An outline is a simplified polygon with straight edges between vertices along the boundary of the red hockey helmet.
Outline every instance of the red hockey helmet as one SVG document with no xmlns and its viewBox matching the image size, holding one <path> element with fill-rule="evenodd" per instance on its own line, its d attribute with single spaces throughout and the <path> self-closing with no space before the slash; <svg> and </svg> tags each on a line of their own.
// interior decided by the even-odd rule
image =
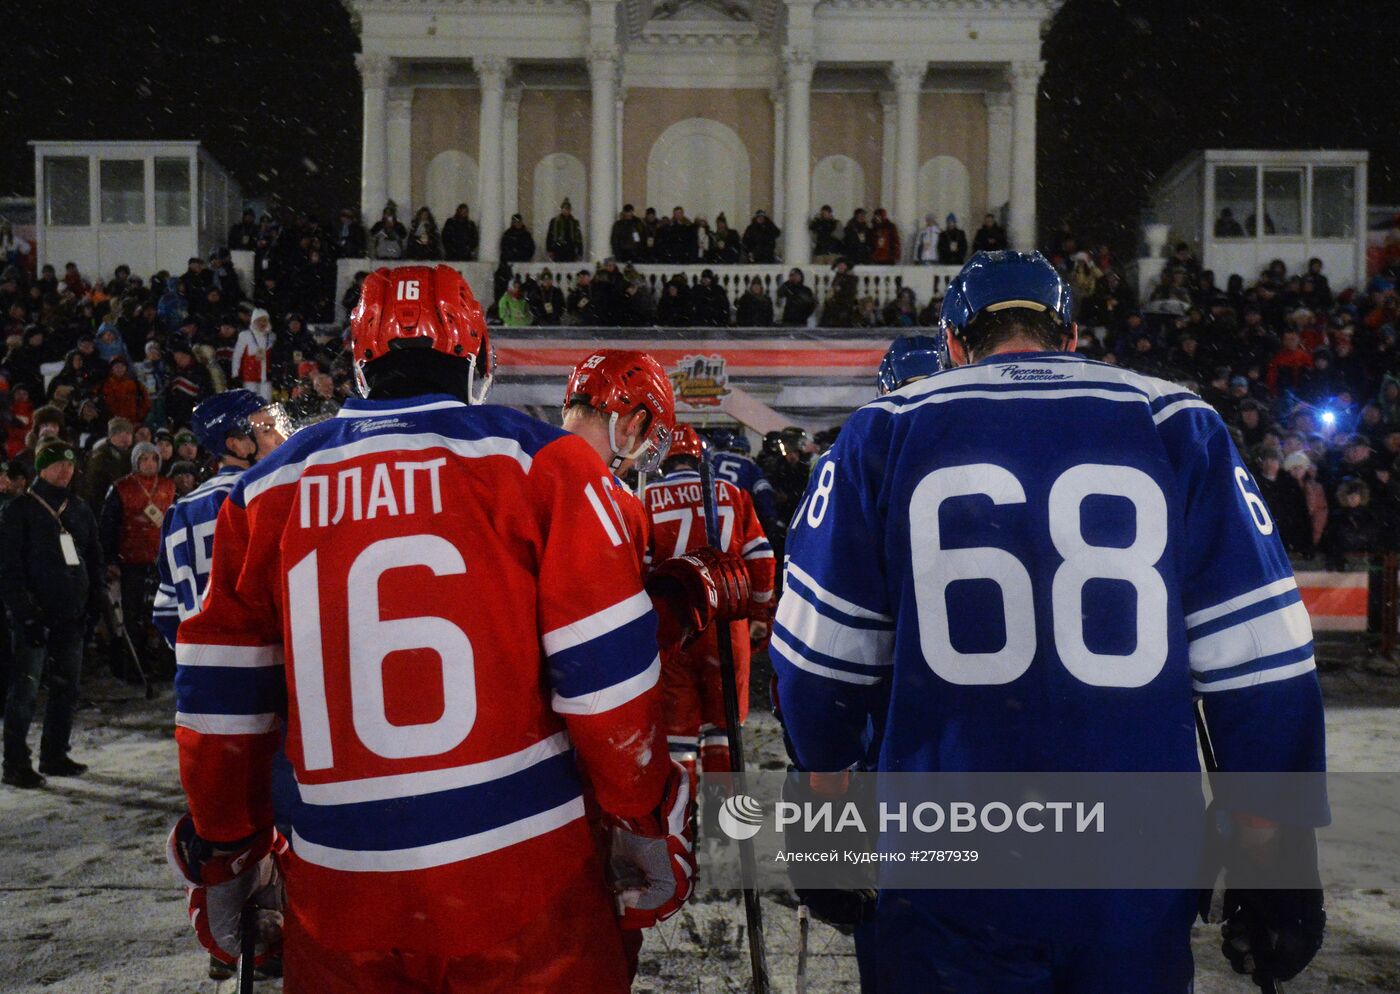
<svg viewBox="0 0 1400 994">
<path fill-rule="evenodd" d="M 614 457 L 611 468 L 616 471 L 624 460 L 632 459 L 638 472 L 649 473 L 657 468 L 667 452 L 675 425 L 675 406 L 672 385 L 661 365 L 649 355 L 640 351 L 605 349 L 594 353 L 574 368 L 568 382 L 564 400 L 565 407 L 581 400 L 608 418 L 609 442 Z M 621 449 L 616 436 L 616 426 L 620 418 L 629 416 L 639 409 L 647 413 L 648 419 L 638 443 L 630 452 Z"/>
<path fill-rule="evenodd" d="M 703 441 L 693 427 L 686 423 L 678 423 L 672 435 L 671 443 L 666 458 L 685 457 L 692 458 L 698 463 L 704 459 L 706 447 Z"/>
<path fill-rule="evenodd" d="M 362 367 L 406 343 L 427 344 L 433 351 L 468 360 L 473 364 L 467 392 L 472 403 L 483 403 L 494 374 L 494 356 L 483 311 L 462 274 L 448 265 L 380 268 L 364 279 L 359 302 L 351 315 L 352 353 L 359 384 L 364 391 Z M 474 391 L 474 382 L 481 382 L 480 393 Z"/>
</svg>

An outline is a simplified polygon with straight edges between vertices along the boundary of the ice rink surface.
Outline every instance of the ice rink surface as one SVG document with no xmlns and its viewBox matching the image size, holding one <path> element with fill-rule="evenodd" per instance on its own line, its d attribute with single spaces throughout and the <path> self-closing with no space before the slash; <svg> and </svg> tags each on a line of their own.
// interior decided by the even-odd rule
<svg viewBox="0 0 1400 994">
<path fill-rule="evenodd" d="M 221 988 L 205 976 L 206 958 L 196 947 L 184 915 L 183 895 L 163 857 L 165 835 L 184 806 L 177 776 L 170 692 L 149 703 L 129 687 L 101 678 L 86 682 L 73 753 L 93 769 L 78 780 L 51 780 L 48 790 L 29 792 L 0 788 L 0 993 L 6 994 L 211 994 Z M 635 992 L 712 994 L 747 990 L 748 960 L 739 895 L 708 892 L 702 884 L 688 908 L 648 935 Z M 1328 892 L 1329 938 L 1311 968 L 1286 986 L 1288 994 L 1400 991 L 1400 894 L 1391 889 L 1331 887 Z M 1328 752 L 1333 771 L 1400 771 L 1400 678 L 1355 667 L 1323 674 L 1328 700 Z M 809 946 L 808 991 L 812 994 L 859 991 L 851 940 L 814 921 Z M 774 991 L 793 992 L 798 918 L 792 897 L 765 900 L 765 926 Z M 1248 994 L 1254 987 L 1229 971 L 1218 950 L 1218 928 L 1198 925 L 1195 936 L 1198 994 Z M 746 733 L 753 767 L 782 768 L 782 746 L 776 723 L 767 712 L 756 712 Z M 263 994 L 281 991 L 280 982 L 258 984 Z M 1378 803 L 1397 805 L 1395 798 L 1377 798 Z"/>
</svg>

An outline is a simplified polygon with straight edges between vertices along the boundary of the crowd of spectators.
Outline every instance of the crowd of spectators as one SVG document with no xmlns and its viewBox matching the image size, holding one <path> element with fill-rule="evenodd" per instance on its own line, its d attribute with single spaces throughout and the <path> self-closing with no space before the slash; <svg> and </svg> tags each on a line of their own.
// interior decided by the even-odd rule
<svg viewBox="0 0 1400 994">
<path fill-rule="evenodd" d="M 470 257 L 478 246 L 478 229 L 463 204 L 441 231 L 425 208 L 405 227 L 391 204 L 368 232 L 348 210 L 328 227 L 307 216 L 281 227 L 248 211 L 229 233 L 229 247 L 253 252 L 253 268 L 240 280 L 224 247 L 207 259 L 191 258 L 184 273 L 139 278 L 122 265 L 107 279 L 90 280 L 70 262 L 60 274 L 47 265 L 34 276 L 11 256 L 0 260 L 0 439 L 4 447 L 0 494 L 21 493 L 35 478 L 35 454 L 45 441 L 62 438 L 77 454 L 71 491 L 90 508 L 128 601 L 138 586 L 114 529 L 121 510 L 105 503 L 123 478 L 130 496 L 158 507 L 197 486 L 210 467 L 188 427 L 192 408 L 214 392 L 240 384 L 282 404 L 295 422 L 330 416 L 351 389 L 352 375 L 334 305 L 334 259 L 398 241 L 403 258 Z M 1138 301 L 1106 247 L 1083 250 L 1067 224 L 1053 234 L 1044 252 L 1075 288 L 1082 354 L 1185 384 L 1219 410 L 1245 454 L 1290 554 L 1321 557 L 1333 568 L 1395 548 L 1400 514 L 1400 261 L 1360 288 L 1334 293 L 1319 259 L 1293 275 L 1278 261 L 1250 281 L 1232 275 L 1222 288 L 1184 244 L 1175 248 L 1149 301 Z M 549 249 L 574 275 L 567 293 L 550 269 L 513 279 L 504 265 L 490 318 L 505 325 L 883 327 L 897 334 L 936 324 L 940 299 L 918 300 L 908 287 L 883 305 L 860 295 L 853 265 L 899 238 L 882 210 L 865 229 L 862 210 L 839 228 L 827 207 L 813 219 L 814 247 L 833 275 L 820 298 L 798 267 L 773 286 L 757 278 L 733 296 L 713 270 L 678 272 L 654 287 L 633 261 L 695 244 L 696 259 L 771 258 L 780 232 L 760 211 L 743 234 L 690 221 L 679 207 L 667 223 L 625 209 L 614 230 L 615 258 L 574 271 L 583 236 L 567 201 L 549 227 Z M 990 214 L 970 241 L 951 217 L 917 233 L 912 252 L 951 264 L 978 250 L 1004 246 L 1006 237 Z M 347 309 L 356 302 L 361 272 L 341 303 Z M 505 238 L 531 236 L 518 221 Z"/>
<path fill-rule="evenodd" d="M 333 314 L 334 274 L 320 253 L 334 238 L 308 219 L 282 228 L 247 213 L 229 234 L 232 245 L 254 251 L 254 273 L 235 275 L 227 247 L 203 258 L 190 258 L 184 273 L 157 272 L 146 280 L 120 265 L 108 278 L 91 280 L 70 262 L 60 274 L 47 265 L 33 275 L 20 257 L 0 259 L 0 446 L 0 508 L 35 486 L 51 497 L 54 510 L 81 532 L 90 519 L 96 542 L 80 552 L 85 565 L 96 556 L 103 587 L 108 583 L 135 645 L 148 664 L 169 673 L 174 665 L 148 623 L 161 522 L 172 501 L 194 489 L 213 469 L 189 427 L 192 410 L 213 393 L 238 385 L 282 402 L 293 419 L 314 420 L 335 413 L 352 380 L 339 325 L 309 320 Z M 27 575 L 8 529 L 22 518 L 0 510 L 0 559 L 9 578 Z M 108 623 L 107 657 L 119 677 L 134 677 L 130 656 Z M 95 594 L 78 598 L 77 631 L 91 633 L 103 599 Z M 13 627 L 32 594 L 0 581 Z M 18 747 L 7 739 L 7 771 Z M 0 678 L 9 669 L 0 649 Z M 48 486 L 68 473 L 61 487 Z M 8 630 L 0 638 L 10 649 Z"/>
<path fill-rule="evenodd" d="M 1199 392 L 1224 418 L 1253 473 L 1286 548 L 1296 557 L 1318 557 L 1327 568 L 1354 568 L 1377 563 L 1381 554 L 1396 550 L 1400 511 L 1400 295 L 1400 265 L 1389 268 L 1361 287 L 1334 293 L 1320 259 L 1312 258 L 1303 272 L 1292 273 L 1277 259 L 1250 282 L 1234 274 L 1220 287 L 1213 272 L 1203 269 L 1186 244 L 1177 244 L 1149 300 L 1138 303 L 1111 261 L 1078 249 L 1071 237 L 1059 237 L 1050 250 L 1079 293 L 1080 353 L 1177 382 Z"/>
</svg>

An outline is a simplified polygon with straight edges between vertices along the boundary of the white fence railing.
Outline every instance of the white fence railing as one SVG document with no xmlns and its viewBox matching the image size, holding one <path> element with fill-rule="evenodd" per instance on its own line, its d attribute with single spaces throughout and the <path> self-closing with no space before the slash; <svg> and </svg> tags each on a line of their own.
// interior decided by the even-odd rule
<svg viewBox="0 0 1400 994">
<path fill-rule="evenodd" d="M 738 301 L 754 277 L 761 280 L 767 293 L 774 296 L 792 268 L 802 269 L 805 283 L 814 291 L 819 307 L 830 291 L 834 276 L 830 266 L 816 265 L 793 267 L 782 265 L 684 265 L 644 264 L 633 267 L 659 299 L 664 282 L 681 273 L 691 285 L 697 284 L 704 269 L 711 270 L 732 301 Z M 960 266 L 857 266 L 852 271 L 857 281 L 857 298 L 871 297 L 880 308 L 894 299 L 902 287 L 910 287 L 914 292 L 918 306 L 922 307 L 933 297 L 941 297 Z M 537 278 L 547 268 L 566 295 L 573 290 L 578 271 L 594 268 L 586 263 L 553 263 L 549 261 L 511 264 L 514 275 Z M 404 260 L 340 259 L 338 263 L 336 298 L 338 305 L 356 271 L 388 266 L 435 264 Z M 484 305 L 493 302 L 493 265 L 484 263 L 446 263 L 461 271 Z M 343 311 L 338 307 L 337 313 L 344 319 Z"/>
<path fill-rule="evenodd" d="M 756 277 L 772 297 L 793 268 L 802 269 L 806 286 L 811 287 L 820 305 L 830 290 L 835 275 L 829 266 L 815 265 L 792 267 L 781 265 L 684 265 L 644 264 L 633 267 L 659 299 L 664 284 L 677 274 L 683 275 L 692 286 L 699 282 L 702 271 L 711 270 L 732 301 L 737 301 Z M 857 298 L 872 297 L 881 308 L 896 297 L 901 288 L 908 287 L 914 291 L 917 303 L 922 307 L 931 297 L 941 296 L 960 266 L 859 266 L 852 270 L 857 280 Z M 578 273 L 589 266 L 568 263 L 532 262 L 511 265 L 513 274 L 537 278 L 547 268 L 566 294 L 572 290 Z"/>
</svg>

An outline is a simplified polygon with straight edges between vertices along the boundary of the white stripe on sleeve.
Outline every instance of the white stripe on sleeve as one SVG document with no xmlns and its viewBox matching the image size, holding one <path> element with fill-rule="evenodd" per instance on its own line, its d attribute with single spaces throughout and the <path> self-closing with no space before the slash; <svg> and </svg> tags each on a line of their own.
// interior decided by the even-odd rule
<svg viewBox="0 0 1400 994">
<path fill-rule="evenodd" d="M 641 617 L 651 610 L 651 600 L 643 590 L 632 596 L 577 621 L 544 634 L 542 640 L 545 651 L 550 656 L 607 634 Z"/>
<path fill-rule="evenodd" d="M 552 699 L 552 708 L 557 714 L 580 715 L 592 715 L 606 712 L 629 702 L 645 693 L 657 684 L 661 670 L 660 658 L 658 654 L 647 669 L 616 684 L 574 697 L 564 697 L 556 693 Z"/>
<path fill-rule="evenodd" d="M 1312 639 L 1311 623 L 1306 608 L 1300 601 L 1259 616 L 1193 641 L 1189 645 L 1190 669 L 1197 674 L 1234 667 L 1273 655 L 1299 649 L 1307 645 Z"/>
</svg>

